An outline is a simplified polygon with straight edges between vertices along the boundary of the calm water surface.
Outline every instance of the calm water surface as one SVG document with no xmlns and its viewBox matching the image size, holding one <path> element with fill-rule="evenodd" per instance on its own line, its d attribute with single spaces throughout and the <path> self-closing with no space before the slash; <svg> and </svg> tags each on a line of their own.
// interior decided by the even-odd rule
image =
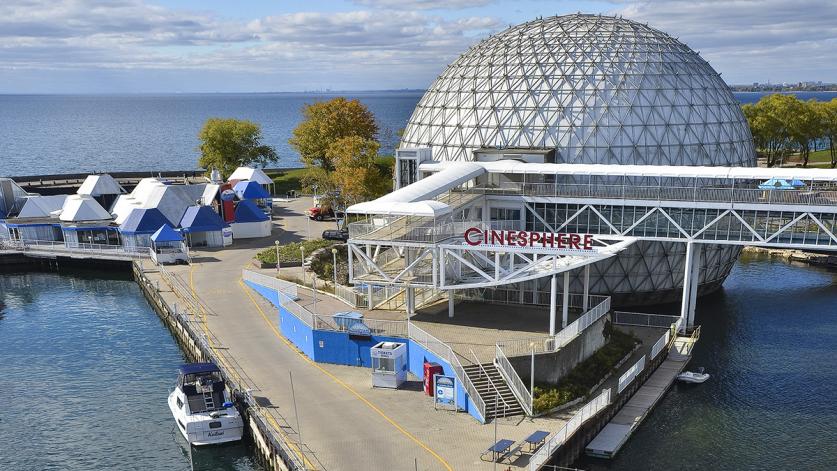
<svg viewBox="0 0 837 471">
<path fill-rule="evenodd" d="M 193 468 L 188 445 L 174 429 L 166 399 L 176 377 L 176 367 L 185 360 L 174 340 L 144 299 L 137 285 L 129 279 L 104 279 L 81 275 L 68 276 L 38 272 L 25 274 L 0 273 L 0 382 L 4 403 L 0 410 L 0 469 L 13 471 L 24 470 L 257 470 L 244 444 L 196 451 Z"/>
<path fill-rule="evenodd" d="M 761 259 L 744 259 L 738 263 L 721 292 L 699 300 L 696 321 L 702 325 L 702 334 L 689 367 L 704 366 L 713 377 L 702 385 L 675 385 L 612 462 L 587 459 L 578 464 L 584 469 L 645 470 L 697 469 L 706 470 L 837 470 L 837 290 L 837 271 Z"/>
</svg>

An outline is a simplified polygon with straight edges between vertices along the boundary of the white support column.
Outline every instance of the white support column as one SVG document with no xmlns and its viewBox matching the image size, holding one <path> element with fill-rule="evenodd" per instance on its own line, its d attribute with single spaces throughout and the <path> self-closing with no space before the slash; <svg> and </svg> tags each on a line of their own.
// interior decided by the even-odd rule
<svg viewBox="0 0 837 471">
<path fill-rule="evenodd" d="M 452 290 L 448 290 L 448 317 L 453 319 L 454 315 L 454 291 Z"/>
<path fill-rule="evenodd" d="M 348 246 L 347 254 L 348 258 L 348 263 L 349 283 L 353 285 L 353 253 L 352 246 Z"/>
<path fill-rule="evenodd" d="M 415 288 L 411 287 L 406 287 L 406 302 L 407 312 L 409 316 L 415 314 Z"/>
<path fill-rule="evenodd" d="M 681 312 L 680 316 L 682 320 L 681 327 L 681 331 L 686 331 L 688 320 L 688 315 L 690 308 L 692 282 L 694 267 L 693 269 L 694 253 L 694 242 L 688 241 L 686 247 L 686 251 L 684 267 L 684 271 L 683 290 L 681 306 Z"/>
<path fill-rule="evenodd" d="M 590 268 L 590 264 L 584 265 L 583 286 L 583 304 L 582 311 L 586 313 L 589 308 L 589 286 Z"/>
<path fill-rule="evenodd" d="M 500 261 L 500 252 L 495 252 L 495 279 L 499 280 L 500 278 L 500 272 L 501 268 Z"/>
<path fill-rule="evenodd" d="M 556 322 L 557 300 L 557 274 L 553 274 L 551 278 L 550 303 L 550 315 L 549 332 L 550 336 L 554 336 L 556 333 Z"/>
<path fill-rule="evenodd" d="M 698 291 L 700 269 L 703 247 L 699 244 L 695 244 L 693 251 L 692 271 L 690 292 L 689 307 L 687 321 L 687 325 L 690 327 L 694 326 L 697 293 Z"/>
<path fill-rule="evenodd" d="M 569 288 L 570 274 L 569 270 L 564 272 L 563 292 L 562 315 L 562 328 L 565 328 L 568 324 L 569 297 Z"/>
</svg>

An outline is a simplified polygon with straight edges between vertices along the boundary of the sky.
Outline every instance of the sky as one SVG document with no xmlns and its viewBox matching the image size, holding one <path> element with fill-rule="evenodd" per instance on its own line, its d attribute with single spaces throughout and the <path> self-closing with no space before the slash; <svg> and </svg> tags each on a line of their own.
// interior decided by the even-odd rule
<svg viewBox="0 0 837 471">
<path fill-rule="evenodd" d="M 539 17 L 578 12 L 614 14 L 649 24 L 679 39 L 701 54 L 730 84 L 812 81 L 837 82 L 837 0 L 647 0 L 641 1 L 493 0 L 0 0 L 0 93 L 125 93 L 264 92 L 330 90 L 424 89 L 456 57 L 478 41 L 511 25 Z"/>
</svg>

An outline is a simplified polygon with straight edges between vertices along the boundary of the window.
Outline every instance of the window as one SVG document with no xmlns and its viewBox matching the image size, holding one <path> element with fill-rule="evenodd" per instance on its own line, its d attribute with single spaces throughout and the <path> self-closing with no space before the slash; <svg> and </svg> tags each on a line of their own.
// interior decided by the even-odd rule
<svg viewBox="0 0 837 471">
<path fill-rule="evenodd" d="M 210 421 L 209 426 L 212 429 L 216 429 L 221 427 L 223 423 L 219 422 L 211 422 Z"/>
<path fill-rule="evenodd" d="M 179 409 L 182 409 L 183 407 L 183 403 L 179 397 L 177 399 L 177 405 Z"/>
<path fill-rule="evenodd" d="M 505 208 L 490 208 L 490 221 L 520 221 L 520 214 L 521 214 L 519 209 Z"/>
<path fill-rule="evenodd" d="M 417 161 L 413 159 L 399 159 L 399 166 L 400 171 L 399 178 L 399 187 L 403 187 L 411 184 L 417 182 L 417 174 L 418 168 Z"/>
</svg>

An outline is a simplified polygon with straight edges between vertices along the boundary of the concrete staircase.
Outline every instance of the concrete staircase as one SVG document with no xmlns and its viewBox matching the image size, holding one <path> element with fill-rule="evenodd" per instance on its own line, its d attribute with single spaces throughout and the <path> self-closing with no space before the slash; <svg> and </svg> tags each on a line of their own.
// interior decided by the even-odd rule
<svg viewBox="0 0 837 471">
<path fill-rule="evenodd" d="M 485 418 L 487 422 L 497 417 L 508 417 L 518 415 L 524 415 L 524 410 L 493 363 L 463 366 L 464 371 L 473 383 L 479 395 L 486 405 Z M 495 412 L 495 401 L 496 403 L 496 415 Z"/>
</svg>

